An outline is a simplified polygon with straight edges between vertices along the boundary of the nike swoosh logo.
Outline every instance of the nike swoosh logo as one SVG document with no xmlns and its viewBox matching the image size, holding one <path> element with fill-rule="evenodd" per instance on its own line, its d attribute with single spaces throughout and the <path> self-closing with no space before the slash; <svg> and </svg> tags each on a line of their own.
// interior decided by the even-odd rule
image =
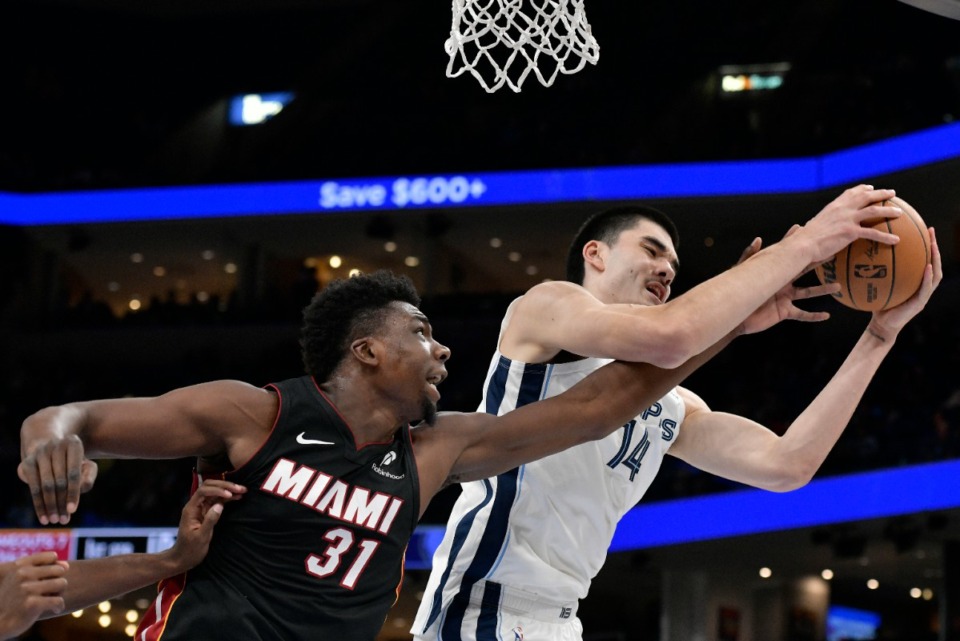
<svg viewBox="0 0 960 641">
<path fill-rule="evenodd" d="M 336 443 L 332 442 L 323 440 L 318 440 L 305 438 L 305 432 L 301 432 L 296 438 L 297 442 L 304 445 L 333 445 Z"/>
</svg>

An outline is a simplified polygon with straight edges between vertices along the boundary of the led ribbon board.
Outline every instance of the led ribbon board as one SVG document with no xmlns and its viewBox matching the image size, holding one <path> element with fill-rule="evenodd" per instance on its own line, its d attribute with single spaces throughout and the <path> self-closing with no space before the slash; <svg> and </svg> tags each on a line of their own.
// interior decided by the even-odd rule
<svg viewBox="0 0 960 641">
<path fill-rule="evenodd" d="M 960 461 L 956 460 L 816 480 L 797 490 L 785 494 L 753 489 L 733 491 L 715 495 L 639 505 L 631 510 L 620 522 L 610 548 L 611 552 L 632 550 L 768 532 L 874 519 L 960 507 Z"/>
<path fill-rule="evenodd" d="M 795 159 L 720 162 L 581 169 L 524 171 L 456 175 L 365 178 L 189 187 L 147 188 L 122 190 L 20 194 L 0 192 L 0 224 L 41 225 L 290 214 L 385 210 L 405 210 L 588 201 L 796 193 L 815 191 L 946 160 L 960 157 L 960 122 L 816 157 Z"/>
<path fill-rule="evenodd" d="M 610 547 L 610 552 L 621 552 L 748 535 L 958 508 L 960 504 L 960 461 L 949 461 L 814 480 L 803 488 L 788 493 L 777 493 L 754 489 L 739 490 L 706 496 L 641 504 L 630 510 L 620 521 Z M 407 555 L 408 569 L 429 569 L 432 556 L 442 537 L 444 526 L 423 525 L 418 527 Z"/>
</svg>

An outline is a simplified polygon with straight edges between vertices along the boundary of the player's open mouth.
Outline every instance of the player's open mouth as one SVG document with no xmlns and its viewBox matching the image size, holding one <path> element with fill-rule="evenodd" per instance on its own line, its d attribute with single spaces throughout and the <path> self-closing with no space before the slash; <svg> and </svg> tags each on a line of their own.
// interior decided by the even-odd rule
<svg viewBox="0 0 960 641">
<path fill-rule="evenodd" d="M 664 300 L 666 294 L 666 290 L 660 283 L 656 282 L 652 282 L 647 284 L 646 290 L 652 294 L 657 298 L 658 302 L 662 303 Z"/>
<path fill-rule="evenodd" d="M 427 382 L 429 387 L 435 396 L 435 400 L 439 399 L 440 395 L 438 388 L 438 385 L 445 379 L 446 373 L 442 372 L 443 373 L 437 373 L 432 375 L 427 378 Z"/>
</svg>

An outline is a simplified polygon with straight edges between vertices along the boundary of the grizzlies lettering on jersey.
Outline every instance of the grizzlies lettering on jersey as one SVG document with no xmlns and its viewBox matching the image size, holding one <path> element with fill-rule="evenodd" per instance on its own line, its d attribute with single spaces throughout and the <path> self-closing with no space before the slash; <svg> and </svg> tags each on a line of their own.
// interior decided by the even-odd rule
<svg viewBox="0 0 960 641">
<path fill-rule="evenodd" d="M 607 438 L 582 444 L 490 479 L 462 484 L 463 490 L 452 511 L 443 540 L 435 553 L 432 572 L 412 632 L 427 639 L 498 639 L 498 623 L 509 619 L 508 603 L 529 602 L 558 622 L 575 619 L 576 603 L 587 594 L 591 581 L 602 566 L 619 519 L 640 500 L 653 480 L 669 447 L 674 443 L 684 416 L 684 403 L 675 389 Z M 564 391 L 610 360 L 593 358 L 558 364 L 528 364 L 512 360 L 496 352 L 488 371 L 481 411 L 499 415 L 523 405 Z"/>
<path fill-rule="evenodd" d="M 270 386 L 279 394 L 280 410 L 276 423 L 266 442 L 250 461 L 225 477 L 249 488 L 242 500 L 227 505 L 215 531 L 208 556 L 197 568 L 174 580 L 165 581 L 150 619 L 141 624 L 136 639 L 169 641 L 185 639 L 287 641 L 294 639 L 374 639 L 397 595 L 402 577 L 403 554 L 419 516 L 419 485 L 408 427 L 402 428 L 391 442 L 369 444 L 358 450 L 351 431 L 311 378 L 301 377 Z"/>
</svg>

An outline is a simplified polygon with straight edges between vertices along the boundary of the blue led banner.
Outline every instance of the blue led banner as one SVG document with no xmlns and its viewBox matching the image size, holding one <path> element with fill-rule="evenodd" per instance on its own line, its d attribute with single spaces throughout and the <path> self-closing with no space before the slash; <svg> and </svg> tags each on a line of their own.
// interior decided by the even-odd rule
<svg viewBox="0 0 960 641">
<path fill-rule="evenodd" d="M 637 505 L 621 519 L 610 547 L 610 552 L 620 552 L 809 527 L 960 508 L 960 461 L 957 460 L 814 480 L 803 488 L 788 493 L 776 493 L 752 488 L 713 495 Z M 408 569 L 429 569 L 432 556 L 442 537 L 443 526 L 419 526 L 407 554 Z"/>
<path fill-rule="evenodd" d="M 955 460 L 814 480 L 803 488 L 788 493 L 776 493 L 752 488 L 707 496 L 640 504 L 628 512 L 620 522 L 610 547 L 610 552 L 619 552 L 770 532 L 960 508 L 960 461 Z M 443 526 L 426 525 L 418 527 L 407 553 L 408 569 L 429 569 L 432 556 L 442 537 Z"/>
<path fill-rule="evenodd" d="M 283 214 L 294 214 L 382 210 L 402 210 L 588 201 L 719 196 L 807 192 L 840 186 L 960 156 L 960 122 L 813 158 L 579 169 L 526 171 L 453 175 L 362 178 L 270 183 L 29 194 L 0 193 L 0 224 L 39 225 Z"/>
<path fill-rule="evenodd" d="M 624 551 L 714 539 L 919 513 L 960 507 L 960 461 L 956 460 L 817 480 L 800 489 L 785 494 L 752 489 L 701 497 L 639 505 L 632 510 L 621 520 L 611 545 L 610 551 Z"/>
</svg>

